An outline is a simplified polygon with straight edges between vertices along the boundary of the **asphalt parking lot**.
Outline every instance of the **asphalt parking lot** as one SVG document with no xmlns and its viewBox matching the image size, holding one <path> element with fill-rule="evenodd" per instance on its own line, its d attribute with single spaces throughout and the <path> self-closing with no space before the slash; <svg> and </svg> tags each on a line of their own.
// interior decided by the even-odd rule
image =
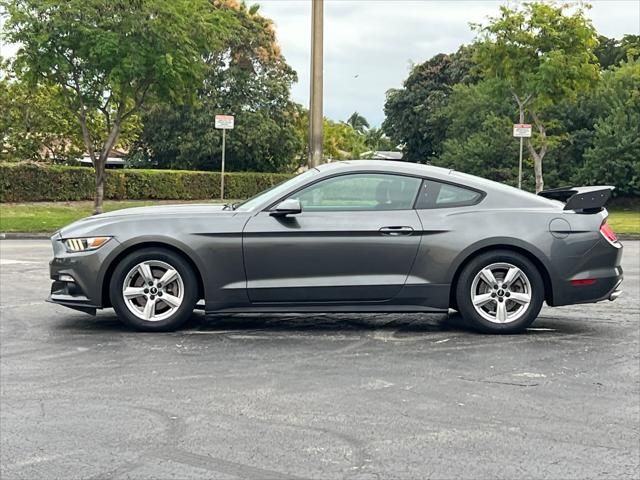
<svg viewBox="0 0 640 480">
<path fill-rule="evenodd" d="M 51 253 L 48 241 L 0 241 L 0 478 L 8 479 L 295 478 L 367 479 L 386 478 L 640 478 L 640 242 L 625 242 L 625 293 L 618 301 L 553 309 L 546 307 L 527 334 L 512 336 L 481 336 L 463 329 L 455 315 L 366 315 L 208 316 L 198 312 L 184 331 L 168 334 L 139 334 L 123 328 L 109 309 L 95 318 L 43 302 L 49 290 L 48 261 Z"/>
</svg>

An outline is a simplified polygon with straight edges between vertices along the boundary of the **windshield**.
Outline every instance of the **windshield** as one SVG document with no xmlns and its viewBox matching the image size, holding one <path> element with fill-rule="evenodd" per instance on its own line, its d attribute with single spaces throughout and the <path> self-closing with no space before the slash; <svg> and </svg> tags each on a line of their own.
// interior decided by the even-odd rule
<svg viewBox="0 0 640 480">
<path fill-rule="evenodd" d="M 261 204 L 266 203 L 271 199 L 275 200 L 281 194 L 286 191 L 291 187 L 303 183 L 319 172 L 314 168 L 283 182 L 276 185 L 234 206 L 234 210 L 245 211 L 252 210 Z"/>
</svg>

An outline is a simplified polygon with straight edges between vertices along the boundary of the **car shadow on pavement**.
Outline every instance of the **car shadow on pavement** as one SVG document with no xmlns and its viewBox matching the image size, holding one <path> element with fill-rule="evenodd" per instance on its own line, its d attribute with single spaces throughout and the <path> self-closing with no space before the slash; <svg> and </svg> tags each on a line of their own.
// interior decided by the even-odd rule
<svg viewBox="0 0 640 480">
<path fill-rule="evenodd" d="M 164 335 L 178 335 L 186 332 L 201 333 L 260 331 L 278 333 L 311 332 L 326 333 L 368 331 L 395 331 L 399 333 L 428 334 L 453 331 L 483 336 L 469 327 L 457 312 L 452 311 L 448 314 L 395 313 L 369 314 L 216 314 L 206 315 L 202 312 L 195 312 L 183 327 L 176 332 L 164 333 Z M 55 329 L 69 333 L 88 334 L 99 334 L 109 332 L 127 334 L 133 333 L 140 334 L 118 320 L 111 311 L 100 313 L 94 318 L 84 315 L 72 315 L 55 324 Z M 593 327 L 570 319 L 544 318 L 539 318 L 524 334 L 541 336 L 550 334 L 573 335 L 581 335 L 593 333 Z M 162 335 L 163 333 L 152 333 L 152 335 Z"/>
</svg>

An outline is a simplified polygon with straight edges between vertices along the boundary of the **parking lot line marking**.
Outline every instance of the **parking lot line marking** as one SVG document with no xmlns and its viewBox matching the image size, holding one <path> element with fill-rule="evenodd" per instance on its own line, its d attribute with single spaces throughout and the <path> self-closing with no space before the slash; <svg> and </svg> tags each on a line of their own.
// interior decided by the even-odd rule
<svg viewBox="0 0 640 480">
<path fill-rule="evenodd" d="M 186 331 L 181 333 L 192 335 L 190 334 L 201 335 L 199 334 L 206 335 L 213 335 L 231 333 L 237 333 L 244 330 L 223 330 L 219 331 Z"/>
<path fill-rule="evenodd" d="M 0 265 L 7 265 L 28 264 L 35 264 L 39 262 L 37 262 L 20 260 L 10 259 L 4 259 L 0 258 Z"/>
</svg>

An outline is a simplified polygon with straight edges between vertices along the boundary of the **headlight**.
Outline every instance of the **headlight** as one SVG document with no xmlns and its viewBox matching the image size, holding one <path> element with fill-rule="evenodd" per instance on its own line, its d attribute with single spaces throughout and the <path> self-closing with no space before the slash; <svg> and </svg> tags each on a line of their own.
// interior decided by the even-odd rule
<svg viewBox="0 0 640 480">
<path fill-rule="evenodd" d="M 99 248 L 105 244 L 112 237 L 92 237 L 88 238 L 79 238 L 65 239 L 64 244 L 68 252 L 79 252 L 95 250 Z"/>
</svg>

